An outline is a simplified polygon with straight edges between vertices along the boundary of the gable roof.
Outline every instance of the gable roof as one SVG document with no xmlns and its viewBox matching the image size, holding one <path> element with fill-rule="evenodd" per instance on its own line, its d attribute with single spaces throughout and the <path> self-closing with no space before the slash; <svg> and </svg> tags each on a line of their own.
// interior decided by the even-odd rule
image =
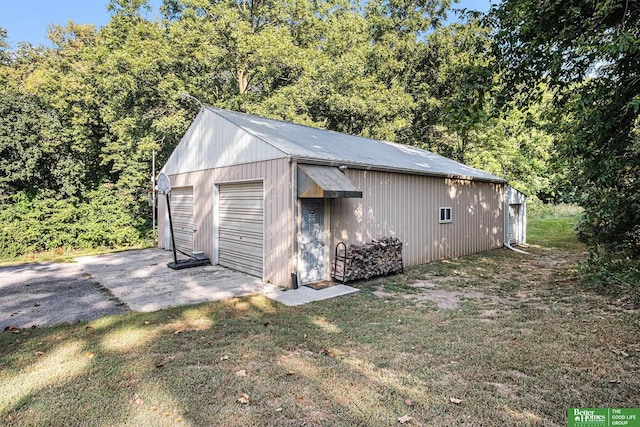
<svg viewBox="0 0 640 427">
<path fill-rule="evenodd" d="M 423 149 L 401 144 L 365 138 L 346 134 L 223 109 L 204 107 L 196 121 L 212 113 L 227 121 L 286 156 L 304 162 L 324 164 L 343 165 L 354 168 L 376 169 L 419 174 L 505 183 L 506 180 Z M 188 171 L 178 171 L 172 163 L 173 153 L 165 166 L 173 165 L 167 173 L 179 173 Z M 184 137 L 176 151 L 187 147 L 180 147 L 184 141 Z"/>
</svg>

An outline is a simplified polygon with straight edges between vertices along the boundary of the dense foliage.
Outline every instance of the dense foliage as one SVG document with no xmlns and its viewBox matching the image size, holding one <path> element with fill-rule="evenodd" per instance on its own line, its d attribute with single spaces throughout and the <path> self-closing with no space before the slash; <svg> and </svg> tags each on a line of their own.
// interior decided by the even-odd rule
<svg viewBox="0 0 640 427">
<path fill-rule="evenodd" d="M 553 94 L 559 134 L 557 144 L 559 155 L 569 167 L 569 174 L 580 204 L 584 207 L 584 213 L 578 228 L 578 236 L 590 246 L 591 258 L 586 270 L 610 282 L 640 281 L 640 13 L 640 3 L 631 1 L 578 0 L 567 3 L 543 0 L 509 0 L 494 8 L 491 16 L 497 29 L 495 36 L 496 55 L 500 59 L 508 88 L 534 93 L 540 83 L 547 85 Z"/>
<path fill-rule="evenodd" d="M 246 0 L 164 0 L 159 18 L 149 19 L 147 0 L 110 0 L 107 5 L 112 20 L 101 29 L 72 23 L 50 27 L 51 48 L 21 44 L 11 49 L 5 30 L 0 31 L 0 248 L 5 256 L 64 247 L 79 248 L 136 244 L 150 238 L 150 210 L 147 203 L 153 151 L 162 165 L 197 112 L 197 103 L 179 95 L 186 92 L 207 104 L 425 148 L 504 177 L 534 200 L 559 201 L 581 200 L 586 209 L 581 235 L 595 247 L 603 247 L 606 253 L 619 250 L 637 259 L 638 211 L 630 208 L 638 198 L 637 161 L 637 67 L 632 67 L 637 50 L 637 6 L 629 6 L 621 19 L 617 7 L 571 8 L 575 45 L 561 44 L 568 36 L 567 29 L 538 34 L 538 29 L 563 21 L 562 6 L 549 4 L 540 10 L 532 0 L 508 0 L 492 11 L 492 20 L 479 20 L 477 14 L 462 15 L 457 23 L 445 24 L 454 13 L 450 0 L 302 0 L 298 1 Z M 525 89 L 528 81 L 540 96 L 534 99 Z M 621 241 L 611 246 L 613 237 L 625 235 Z"/>
</svg>

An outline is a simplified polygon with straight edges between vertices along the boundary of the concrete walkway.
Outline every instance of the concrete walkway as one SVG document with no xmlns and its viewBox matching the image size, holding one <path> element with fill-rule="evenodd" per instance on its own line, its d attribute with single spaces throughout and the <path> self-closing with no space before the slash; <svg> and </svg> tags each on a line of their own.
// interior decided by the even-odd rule
<svg viewBox="0 0 640 427">
<path fill-rule="evenodd" d="M 302 305 L 307 303 L 324 300 L 347 295 L 359 292 L 359 289 L 340 284 L 318 290 L 315 290 L 305 286 L 302 286 L 294 290 L 279 290 L 274 293 L 265 293 L 266 296 L 285 305 L 290 306 Z"/>
<path fill-rule="evenodd" d="M 97 256 L 81 257 L 77 259 L 80 268 L 108 290 L 118 299 L 126 304 L 132 311 L 147 312 L 166 308 L 224 299 L 257 293 L 277 292 L 278 288 L 261 282 L 258 278 L 218 266 L 211 265 L 179 270 L 173 270 L 167 267 L 167 263 L 173 261 L 171 252 L 155 249 L 120 252 Z"/>
<path fill-rule="evenodd" d="M 304 286 L 294 290 L 284 290 L 280 287 L 264 283 L 256 277 L 216 265 L 211 265 L 180 270 L 172 270 L 165 265 L 172 260 L 172 253 L 156 249 L 139 250 L 97 256 L 77 258 L 77 261 L 81 268 L 100 284 L 111 291 L 115 297 L 122 301 L 133 311 L 153 311 L 171 306 L 178 306 L 225 299 L 258 293 L 288 306 L 295 306 L 354 293 L 360 290 L 344 285 L 338 285 L 319 290 L 314 290 Z"/>
<path fill-rule="evenodd" d="M 172 307 L 226 299 L 257 293 L 288 306 L 299 305 L 355 293 L 358 289 L 343 285 L 338 285 L 319 290 L 314 290 L 303 286 L 295 290 L 284 290 L 276 286 L 261 282 L 258 278 L 219 266 L 212 265 L 180 270 L 169 269 L 166 264 L 173 260 L 171 252 L 155 249 L 145 249 L 78 258 L 76 263 L 57 264 L 43 263 L 0 268 L 0 330 L 8 326 L 23 328 L 91 320 L 107 315 L 132 311 L 147 312 Z"/>
</svg>

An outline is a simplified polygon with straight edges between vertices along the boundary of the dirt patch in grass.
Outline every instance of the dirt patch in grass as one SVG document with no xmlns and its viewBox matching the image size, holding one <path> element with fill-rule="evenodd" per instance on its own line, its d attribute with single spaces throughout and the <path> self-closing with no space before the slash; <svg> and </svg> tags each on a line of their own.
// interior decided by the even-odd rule
<svg viewBox="0 0 640 427">
<path fill-rule="evenodd" d="M 508 302 L 507 300 L 494 296 L 490 296 L 478 291 L 467 290 L 455 291 L 443 289 L 442 286 L 447 283 L 439 280 L 440 284 L 431 281 L 421 280 L 408 285 L 417 290 L 417 292 L 404 294 L 386 292 L 381 288 L 372 292 L 376 296 L 382 298 L 387 298 L 400 297 L 417 303 L 432 302 L 439 308 L 444 309 L 455 309 L 459 308 L 462 301 L 471 299 L 484 300 L 488 300 L 496 303 L 501 302 Z"/>
<path fill-rule="evenodd" d="M 16 332 L 0 332 L 0 424 L 19 426 L 193 426 L 212 425 L 237 426 L 398 426 L 398 418 L 407 415 L 413 419 L 406 425 L 439 426 L 566 426 L 567 407 L 640 407 L 640 313 L 615 305 L 614 301 L 579 284 L 574 265 L 583 255 L 583 250 L 541 246 L 529 246 L 531 257 L 504 250 L 414 268 L 403 275 L 358 284 L 362 293 L 299 307 L 285 307 L 259 295 L 155 312 L 107 317 L 93 322 Z M 424 297 L 431 292 L 456 294 L 457 308 L 441 309 Z"/>
</svg>

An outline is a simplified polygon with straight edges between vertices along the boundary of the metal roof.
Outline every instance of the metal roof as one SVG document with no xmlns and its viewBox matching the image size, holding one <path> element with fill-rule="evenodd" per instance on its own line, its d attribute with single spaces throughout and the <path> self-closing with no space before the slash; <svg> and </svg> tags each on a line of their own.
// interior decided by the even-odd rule
<svg viewBox="0 0 640 427">
<path fill-rule="evenodd" d="M 296 159 L 303 161 L 338 164 L 356 168 L 361 167 L 369 169 L 382 169 L 432 175 L 500 182 L 506 182 L 506 180 L 423 149 L 401 144 L 365 138 L 257 116 L 217 108 L 205 107 L 249 133 Z"/>
</svg>

